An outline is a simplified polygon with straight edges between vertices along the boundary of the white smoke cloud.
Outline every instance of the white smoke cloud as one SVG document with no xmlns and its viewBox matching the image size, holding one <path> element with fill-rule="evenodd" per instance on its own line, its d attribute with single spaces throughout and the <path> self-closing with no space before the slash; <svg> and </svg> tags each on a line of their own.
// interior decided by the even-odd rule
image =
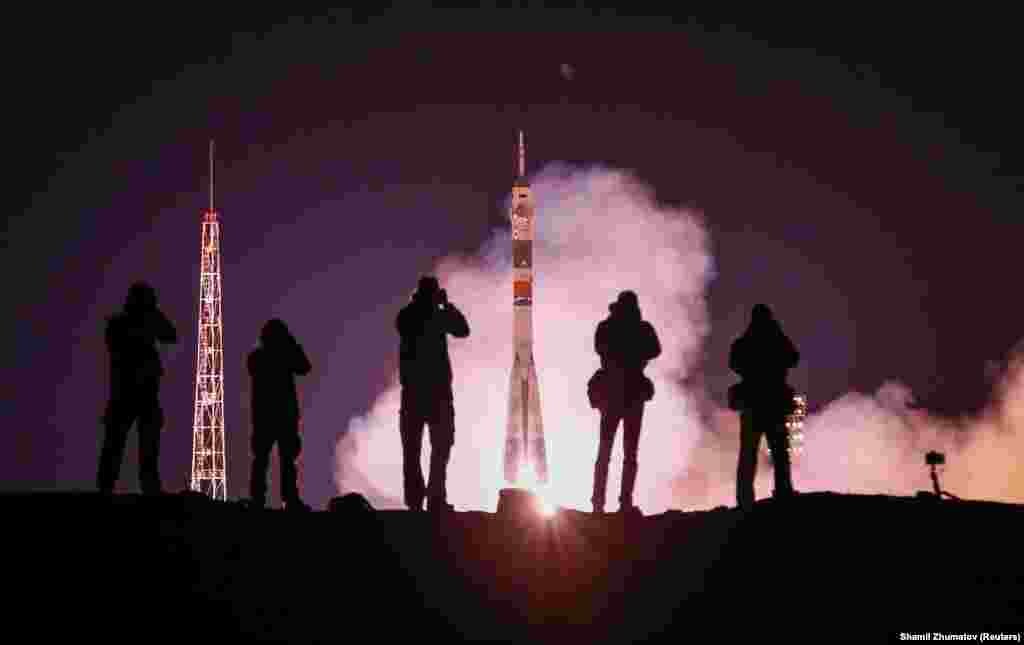
<svg viewBox="0 0 1024 645">
<path fill-rule="evenodd" d="M 1020 465 L 1024 452 L 1024 356 L 1013 355 L 996 385 L 991 402 L 978 416 L 955 419 L 940 418 L 913 407 L 913 397 L 906 387 L 897 383 L 886 383 L 872 396 L 852 392 L 832 402 L 808 420 L 806 427 L 806 455 L 801 459 L 796 484 L 808 490 L 901 495 L 912 495 L 918 490 L 931 490 L 932 486 L 924 457 L 929 450 L 946 453 L 946 466 L 939 468 L 942 488 L 962 498 L 1017 503 L 1024 503 L 1024 469 Z"/>
<path fill-rule="evenodd" d="M 588 509 L 598 437 L 598 415 L 588 404 L 584 386 L 599 362 L 593 350 L 593 331 L 620 289 L 636 289 L 645 316 L 658 329 L 664 353 L 647 368 L 658 392 L 645 410 L 635 502 L 648 514 L 672 508 L 695 509 L 734 504 L 739 431 L 736 413 L 712 406 L 711 414 L 699 417 L 696 406 L 705 394 L 680 385 L 694 369 L 709 330 L 704 296 L 714 270 L 707 234 L 697 213 L 658 205 L 649 189 L 629 174 L 618 170 L 549 166 L 532 181 L 538 216 L 535 247 L 534 334 L 554 502 L 573 508 Z M 951 420 L 933 417 L 913 407 L 913 393 L 897 382 L 886 383 L 875 394 L 847 393 L 806 419 L 804 451 L 794 462 L 793 478 L 798 490 L 901 495 L 932 487 L 923 455 L 930 450 L 945 452 L 948 462 L 941 475 L 944 488 L 964 498 L 1024 503 L 1024 354 L 1018 352 L 1006 365 L 987 408 L 977 417 Z M 508 231 L 498 231 L 475 257 L 448 257 L 435 268 L 451 298 L 466 313 L 473 334 L 449 342 L 455 376 L 456 440 L 449 469 L 449 500 L 462 510 L 494 510 L 502 480 L 502 458 L 512 351 L 511 275 Z M 398 375 L 365 415 L 352 420 L 337 447 L 335 479 L 340 491 L 362 491 L 378 508 L 397 507 L 402 497 L 401 451 L 398 430 Z M 621 430 L 609 474 L 608 500 L 617 500 L 621 469 Z M 772 474 L 766 459 L 761 462 L 756 483 L 759 498 L 770 493 Z M 424 472 L 430 448 L 425 440 Z"/>
<path fill-rule="evenodd" d="M 592 345 L 596 324 L 607 315 L 607 305 L 623 289 L 637 290 L 644 315 L 657 328 L 664 352 L 647 370 L 658 391 L 646 409 L 640 448 L 636 503 L 647 512 L 659 512 L 673 506 L 672 479 L 682 470 L 702 431 L 693 398 L 675 383 L 692 370 L 708 328 L 704 292 L 712 271 L 707 235 L 696 213 L 657 205 L 650 190 L 626 172 L 603 169 L 582 170 L 550 165 L 531 182 L 538 213 L 535 247 L 534 335 L 553 502 L 575 508 L 588 509 L 598 440 L 598 413 L 588 405 L 585 386 L 599 362 Z M 459 509 L 494 510 L 500 488 L 512 347 L 511 275 L 508 231 L 499 231 L 477 257 L 448 257 L 435 270 L 452 299 L 467 315 L 472 333 L 466 340 L 450 339 L 449 346 L 455 375 L 456 439 L 448 473 L 449 500 Z M 375 490 L 362 490 L 376 505 L 402 498 L 401 450 L 397 427 L 399 396 L 397 377 L 365 416 L 353 419 L 338 446 L 336 480 L 341 491 L 367 480 Z M 617 499 L 621 470 L 621 431 L 610 470 L 608 499 Z M 429 451 L 425 440 L 424 469 Z"/>
<path fill-rule="evenodd" d="M 793 481 L 798 490 L 910 496 L 921 490 L 933 490 L 925 454 L 933 450 L 946 454 L 946 465 L 939 468 L 941 488 L 963 499 L 1024 503 L 1024 393 L 1024 352 L 1011 356 L 998 380 L 990 403 L 978 416 L 953 419 L 937 417 L 915 407 L 911 390 L 898 382 L 886 382 L 873 394 L 850 392 L 832 401 L 805 420 L 803 451 L 793 461 Z M 695 446 L 676 484 L 676 506 L 690 509 L 734 505 L 736 468 L 739 445 L 739 422 L 737 414 L 720 407 L 713 412 L 706 433 Z M 755 484 L 759 498 L 769 495 L 773 487 L 771 466 L 762 453 Z"/>
</svg>

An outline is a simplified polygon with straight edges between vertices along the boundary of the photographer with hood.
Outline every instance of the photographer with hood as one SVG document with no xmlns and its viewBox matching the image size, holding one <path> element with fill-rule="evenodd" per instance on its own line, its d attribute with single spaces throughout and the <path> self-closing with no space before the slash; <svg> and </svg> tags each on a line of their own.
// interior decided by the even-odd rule
<svg viewBox="0 0 1024 645">
<path fill-rule="evenodd" d="M 787 498 L 795 495 L 792 483 L 786 419 L 794 410 L 794 391 L 787 383 L 787 372 L 798 364 L 800 355 L 793 343 L 786 335 L 767 305 L 758 304 L 753 307 L 749 327 L 730 347 L 729 366 L 743 380 L 729 389 L 729 407 L 741 413 L 741 444 L 737 470 L 737 506 L 745 510 L 752 508 L 755 500 L 754 482 L 761 436 L 765 435 L 772 455 L 775 487 L 772 497 Z"/>
<path fill-rule="evenodd" d="M 595 337 L 595 349 L 600 358 L 601 366 L 588 385 L 591 402 L 601 412 L 599 449 L 595 467 L 592 501 L 594 512 L 601 514 L 604 510 L 609 463 L 615 435 L 620 422 L 623 426 L 623 440 L 624 458 L 620 498 L 620 513 L 635 513 L 639 511 L 633 504 L 633 495 L 638 466 L 637 458 L 644 406 L 654 395 L 654 384 L 642 373 L 649 361 L 659 356 L 661 352 L 660 342 L 652 324 L 642 318 L 637 296 L 634 291 L 623 291 L 609 307 L 610 315 L 597 326 Z"/>
<path fill-rule="evenodd" d="M 251 447 L 253 455 L 250 476 L 250 494 L 253 507 L 260 508 L 266 505 L 267 477 L 271 451 L 276 442 L 279 454 L 281 497 L 286 511 L 309 511 L 310 509 L 301 499 L 298 487 L 298 474 L 296 462 L 302 449 L 299 428 L 301 415 L 294 376 L 309 374 L 312 366 L 304 350 L 283 321 L 276 318 L 266 322 L 261 330 L 259 346 L 248 355 L 247 366 L 251 381 L 251 408 L 252 428 Z"/>
<path fill-rule="evenodd" d="M 172 344 L 178 342 L 175 327 L 159 308 L 155 290 L 147 283 L 139 282 L 131 285 L 122 311 L 108 319 L 105 331 L 105 340 L 110 359 L 110 395 L 103 418 L 105 430 L 97 477 L 97 487 L 102 494 L 112 493 L 119 476 L 127 434 L 132 425 L 137 422 L 139 457 L 139 478 L 143 494 L 154 495 L 162 493 L 159 469 L 160 438 L 164 422 L 164 414 L 159 399 L 161 379 L 164 374 L 157 343 Z"/>
</svg>

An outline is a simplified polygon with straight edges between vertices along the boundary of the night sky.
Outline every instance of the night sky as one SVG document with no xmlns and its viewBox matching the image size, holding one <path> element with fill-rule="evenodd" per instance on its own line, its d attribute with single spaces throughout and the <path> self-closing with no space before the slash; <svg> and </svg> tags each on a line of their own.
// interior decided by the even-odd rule
<svg viewBox="0 0 1024 645">
<path fill-rule="evenodd" d="M 555 161 L 625 168 L 655 188 L 659 201 L 700 210 L 711 236 L 716 276 L 707 295 L 712 325 L 703 367 L 690 377 L 719 401 L 734 378 L 726 368 L 728 344 L 745 326 L 752 303 L 769 302 L 805 357 L 792 379 L 815 409 L 851 390 L 871 391 L 890 378 L 907 383 L 923 408 L 945 416 L 977 411 L 989 395 L 990 373 L 1024 335 L 1017 262 L 1024 237 L 1023 155 L 1017 43 L 1007 16 L 786 16 L 723 27 L 678 19 L 533 11 L 354 14 L 285 18 L 246 11 L 240 16 L 164 15 L 152 11 L 11 17 L 7 56 L 8 202 L 3 245 L 9 313 L 4 320 L 2 487 L 7 490 L 92 488 L 108 374 L 101 328 L 136 278 L 152 281 L 182 338 L 165 356 L 163 475 L 168 490 L 185 487 L 189 469 L 198 287 L 199 213 L 206 203 L 207 141 L 217 141 L 217 206 L 222 215 L 229 497 L 245 496 L 249 429 L 245 358 L 266 318 L 283 316 L 305 347 L 315 367 L 302 390 L 319 393 L 305 430 L 303 483 L 309 503 L 322 507 L 335 490 L 331 475 L 334 444 L 351 416 L 365 412 L 398 368 L 394 316 L 423 272 L 451 253 L 474 253 L 495 228 L 507 225 L 503 207 L 512 179 L 515 129 L 526 130 L 531 168 Z M 123 468 L 123 484 L 135 489 L 134 439 Z"/>
</svg>

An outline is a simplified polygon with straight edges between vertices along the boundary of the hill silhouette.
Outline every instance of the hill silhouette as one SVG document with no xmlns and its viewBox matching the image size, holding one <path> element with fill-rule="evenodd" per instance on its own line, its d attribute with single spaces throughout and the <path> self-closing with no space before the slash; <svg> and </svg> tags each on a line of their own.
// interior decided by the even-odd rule
<svg viewBox="0 0 1024 645">
<path fill-rule="evenodd" d="M 336 511 L 299 514 L 246 508 L 184 494 L 150 498 L 129 495 L 106 498 L 90 493 L 26 493 L 2 495 L 7 560 L 15 571 L 8 581 L 7 614 L 40 641 L 67 636 L 106 643 L 180 639 L 205 642 L 367 642 L 414 638 L 428 642 L 475 641 L 531 643 L 677 642 L 700 637 L 727 638 L 738 631 L 793 640 L 829 640 L 854 634 L 899 641 L 899 632 L 975 632 L 1024 625 L 1024 568 L 1020 538 L 1024 507 L 994 503 L 813 493 L 783 505 L 765 499 L 747 514 L 724 508 L 700 512 L 672 512 L 640 518 L 563 511 L 550 521 L 509 518 L 482 512 L 461 512 L 442 517 L 396 511 L 369 511 L 342 503 Z"/>
</svg>

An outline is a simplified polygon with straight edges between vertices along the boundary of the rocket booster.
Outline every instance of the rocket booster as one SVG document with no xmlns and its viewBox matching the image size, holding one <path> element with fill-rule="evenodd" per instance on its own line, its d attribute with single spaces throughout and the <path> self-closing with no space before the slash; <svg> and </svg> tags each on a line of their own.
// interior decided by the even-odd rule
<svg viewBox="0 0 1024 645">
<path fill-rule="evenodd" d="M 525 147 L 522 131 L 519 131 L 517 176 L 513 183 L 511 206 L 513 281 L 513 327 L 514 355 L 510 381 L 510 391 L 504 467 L 506 481 L 514 485 L 525 477 L 535 476 L 537 483 L 546 483 L 548 478 L 545 443 L 541 416 L 539 390 L 533 351 L 532 302 L 534 276 L 532 247 L 535 229 L 534 210 L 529 183 L 525 176 Z"/>
</svg>

